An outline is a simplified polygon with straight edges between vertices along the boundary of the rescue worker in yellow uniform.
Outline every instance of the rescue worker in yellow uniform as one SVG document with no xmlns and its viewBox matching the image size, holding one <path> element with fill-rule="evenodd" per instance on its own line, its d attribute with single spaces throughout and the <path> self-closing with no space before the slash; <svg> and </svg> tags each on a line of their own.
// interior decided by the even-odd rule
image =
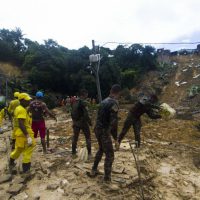
<svg viewBox="0 0 200 200">
<path fill-rule="evenodd" d="M 0 134 L 4 133 L 3 132 L 2 127 L 4 119 L 6 119 L 6 116 L 8 113 L 6 105 L 6 97 L 2 95 L 0 95 Z"/>
<path fill-rule="evenodd" d="M 13 118 L 14 114 L 14 111 L 15 109 L 20 103 L 18 99 L 18 97 L 20 93 L 18 92 L 14 92 L 14 99 L 11 101 L 10 102 L 8 108 L 8 112 Z"/>
<path fill-rule="evenodd" d="M 5 114 L 5 109 L 4 108 L 0 108 L 0 126 L 1 128 L 2 124 Z"/>
<path fill-rule="evenodd" d="M 14 99 L 11 101 L 10 102 L 8 108 L 8 114 L 12 124 L 12 127 L 13 125 L 14 111 L 17 106 L 21 104 L 20 103 L 18 97 L 20 93 L 18 92 L 14 92 Z M 14 149 L 15 145 L 15 131 L 14 126 L 13 129 L 13 130 L 11 138 L 12 138 L 12 149 Z"/>
<path fill-rule="evenodd" d="M 30 171 L 31 163 L 31 159 L 34 148 L 36 144 L 34 138 L 34 133 L 31 128 L 32 120 L 27 108 L 29 105 L 31 98 L 27 93 L 20 93 L 18 97 L 20 104 L 21 105 L 17 106 L 14 112 L 14 125 L 16 142 L 15 143 L 15 147 L 14 151 L 11 152 L 10 156 L 10 160 L 9 165 L 11 170 L 15 165 L 15 161 L 21 154 L 23 155 L 22 164 L 23 172 L 25 173 L 29 171 Z"/>
<path fill-rule="evenodd" d="M 3 121 L 6 117 L 7 112 L 7 108 L 5 107 L 0 106 L 0 134 L 4 133 L 3 132 L 2 127 Z"/>
</svg>

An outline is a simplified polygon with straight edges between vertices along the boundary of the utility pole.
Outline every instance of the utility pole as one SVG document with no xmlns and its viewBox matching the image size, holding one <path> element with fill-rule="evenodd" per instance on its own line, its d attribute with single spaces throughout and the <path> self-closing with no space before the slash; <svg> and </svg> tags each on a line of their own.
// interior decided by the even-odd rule
<svg viewBox="0 0 200 200">
<path fill-rule="evenodd" d="M 6 75 L 0 73 L 0 96 L 4 95 L 3 96 L 5 95 L 5 101 L 7 107 L 8 90 L 8 80 Z M 3 89 L 4 86 L 5 92 Z M 4 84 L 6 85 L 3 85 Z"/>
<path fill-rule="evenodd" d="M 99 74 L 100 60 L 101 60 L 99 52 L 99 48 L 97 49 L 96 45 L 95 47 L 95 42 L 96 41 L 92 40 L 92 47 L 93 53 L 94 54 L 90 55 L 89 59 L 91 64 L 91 66 L 93 62 L 94 64 L 94 68 L 92 65 L 92 68 L 95 75 L 96 83 L 97 90 L 99 103 L 102 101 L 102 98 L 100 85 Z"/>
<path fill-rule="evenodd" d="M 96 41 L 92 40 L 92 46 L 93 54 L 96 54 L 95 47 L 95 42 Z"/>
</svg>

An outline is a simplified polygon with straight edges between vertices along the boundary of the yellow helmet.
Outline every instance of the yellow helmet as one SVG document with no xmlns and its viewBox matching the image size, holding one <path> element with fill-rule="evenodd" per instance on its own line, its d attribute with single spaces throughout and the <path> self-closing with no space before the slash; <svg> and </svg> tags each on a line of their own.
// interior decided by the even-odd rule
<svg viewBox="0 0 200 200">
<path fill-rule="evenodd" d="M 18 97 L 20 93 L 18 92 L 14 92 L 14 97 L 17 98 L 18 98 Z"/>
<path fill-rule="evenodd" d="M 30 94 L 24 93 L 20 93 L 18 97 L 19 100 L 23 100 L 21 99 L 28 101 L 32 99 L 29 95 Z"/>
</svg>

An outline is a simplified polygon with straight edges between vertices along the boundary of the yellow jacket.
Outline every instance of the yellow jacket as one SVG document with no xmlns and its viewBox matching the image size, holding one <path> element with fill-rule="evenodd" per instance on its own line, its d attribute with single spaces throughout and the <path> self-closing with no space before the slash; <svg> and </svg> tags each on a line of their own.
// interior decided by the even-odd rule
<svg viewBox="0 0 200 200">
<path fill-rule="evenodd" d="M 15 99 L 11 101 L 8 108 L 8 112 L 12 117 L 14 115 L 14 111 L 17 106 L 21 104 L 20 103 L 18 99 Z"/>
<path fill-rule="evenodd" d="M 32 123 L 32 119 L 30 113 L 28 113 L 27 109 L 20 105 L 18 106 L 17 106 L 14 112 L 14 124 L 13 124 L 15 132 L 15 136 L 18 137 L 25 137 L 25 136 L 20 127 L 19 128 L 19 124 L 18 119 L 23 119 L 25 120 L 24 124 L 29 135 L 32 136 L 34 135 L 34 133 L 31 127 Z"/>
<path fill-rule="evenodd" d="M 0 110 L 0 128 L 2 125 L 2 123 L 5 116 L 5 108 L 4 108 Z"/>
</svg>

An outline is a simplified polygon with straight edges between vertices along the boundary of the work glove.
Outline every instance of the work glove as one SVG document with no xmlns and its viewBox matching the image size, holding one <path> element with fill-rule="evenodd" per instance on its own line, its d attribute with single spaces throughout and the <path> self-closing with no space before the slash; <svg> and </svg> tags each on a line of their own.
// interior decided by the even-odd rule
<svg viewBox="0 0 200 200">
<path fill-rule="evenodd" d="M 27 138 L 27 142 L 28 146 L 31 146 L 33 142 L 32 138 L 30 136 Z"/>
</svg>

